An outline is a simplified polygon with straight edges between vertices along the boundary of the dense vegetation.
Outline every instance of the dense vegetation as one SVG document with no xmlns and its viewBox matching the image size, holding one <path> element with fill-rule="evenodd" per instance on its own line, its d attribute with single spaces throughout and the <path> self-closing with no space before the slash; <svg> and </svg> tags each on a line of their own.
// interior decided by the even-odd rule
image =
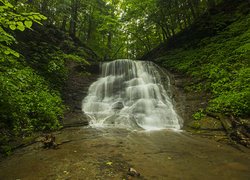
<svg viewBox="0 0 250 180">
<path fill-rule="evenodd" d="M 0 97 L 1 101 L 0 105 L 0 151 L 9 153 L 11 148 L 9 145 L 15 137 L 22 139 L 29 136 L 36 131 L 46 131 L 58 129 L 60 126 L 60 120 L 63 116 L 65 108 L 61 95 L 61 88 L 67 78 L 68 72 L 66 65 L 66 61 L 76 61 L 85 64 L 89 64 L 85 59 L 95 55 L 89 48 L 84 48 L 72 40 L 68 35 L 53 27 L 43 27 L 41 23 L 48 18 L 38 13 L 27 13 L 27 11 L 21 8 L 15 7 L 7 1 L 1 0 L 0 12 L 3 16 L 0 17 L 0 71 Z"/>
<path fill-rule="evenodd" d="M 13 137 L 26 137 L 37 131 L 48 131 L 58 129 L 65 110 L 65 106 L 62 99 L 62 88 L 68 77 L 68 62 L 73 61 L 79 63 L 83 66 L 93 62 L 121 58 L 137 58 L 146 54 L 143 58 L 153 59 L 170 69 L 191 75 L 195 80 L 192 89 L 206 91 L 212 96 L 206 112 L 217 112 L 238 117 L 248 117 L 250 112 L 249 106 L 250 98 L 249 75 L 250 71 L 249 62 L 249 36 L 249 2 L 242 0 L 237 1 L 207 0 L 110 0 L 42 0 L 35 1 L 29 0 L 0 0 L 0 100 L 0 149 L 6 152 L 10 150 L 10 143 Z"/>
<path fill-rule="evenodd" d="M 162 42 L 175 35 L 182 30 L 188 27 L 202 14 L 208 9 L 218 4 L 221 0 L 170 0 L 166 1 L 162 0 L 83 0 L 41 0 L 37 1 L 27 0 L 19 0 L 12 3 L 20 9 L 28 9 L 37 12 L 39 12 L 49 18 L 44 24 L 52 24 L 56 27 L 70 34 L 73 39 L 78 38 L 96 52 L 98 56 L 104 59 L 129 58 L 134 58 L 142 56 L 146 52 L 148 52 Z"/>
<path fill-rule="evenodd" d="M 222 4 L 215 9 L 212 10 L 214 14 L 205 14 L 189 29 L 181 33 L 175 38 L 170 40 L 166 46 L 162 45 L 151 52 L 158 53 L 162 53 L 160 58 L 156 59 L 157 62 L 161 63 L 166 67 L 184 73 L 186 73 L 195 79 L 195 83 L 191 90 L 200 90 L 209 92 L 212 94 L 212 98 L 208 106 L 207 110 L 213 112 L 217 112 L 240 117 L 248 117 L 250 113 L 250 60 L 250 27 L 250 13 L 249 2 L 233 2 L 230 4 Z"/>
<path fill-rule="evenodd" d="M 191 77 L 192 81 L 186 83 L 185 91 L 196 91 L 206 92 L 208 98 L 208 104 L 205 109 L 201 109 L 193 115 L 195 121 L 191 123 L 191 127 L 198 129 L 201 127 L 201 123 L 205 121 L 206 115 L 214 117 L 220 120 L 229 137 L 237 141 L 246 146 L 250 145 L 249 137 L 250 127 L 250 123 L 249 119 L 250 113 L 250 20 L 250 3 L 245 1 L 231 1 L 230 3 L 226 2 L 220 4 L 216 7 L 211 9 L 195 21 L 194 24 L 166 42 L 160 45 L 143 57 L 149 59 L 155 59 L 156 62 L 175 72 Z"/>
</svg>

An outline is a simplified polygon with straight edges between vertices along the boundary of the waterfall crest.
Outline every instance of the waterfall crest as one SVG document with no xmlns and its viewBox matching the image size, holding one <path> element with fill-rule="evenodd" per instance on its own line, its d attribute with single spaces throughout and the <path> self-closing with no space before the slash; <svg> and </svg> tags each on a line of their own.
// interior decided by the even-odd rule
<svg viewBox="0 0 250 180">
<path fill-rule="evenodd" d="M 178 116 L 174 109 L 168 94 L 162 85 L 160 75 L 157 68 L 152 62 L 144 61 L 136 61 L 124 59 L 121 59 L 110 62 L 106 62 L 101 65 L 101 77 L 89 87 L 88 95 L 84 99 L 82 105 L 82 110 L 90 119 L 90 125 L 95 126 L 110 126 L 130 128 L 142 128 L 148 130 L 160 129 L 167 128 L 180 129 L 180 125 Z"/>
</svg>

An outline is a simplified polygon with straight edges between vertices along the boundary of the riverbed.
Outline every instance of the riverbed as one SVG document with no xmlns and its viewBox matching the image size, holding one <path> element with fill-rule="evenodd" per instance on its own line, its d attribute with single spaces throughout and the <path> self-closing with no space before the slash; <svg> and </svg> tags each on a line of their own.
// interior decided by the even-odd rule
<svg viewBox="0 0 250 180">
<path fill-rule="evenodd" d="M 238 150 L 231 146 L 193 135 L 184 131 L 163 130 L 155 131 L 132 130 L 112 128 L 103 128 L 80 127 L 76 128 L 69 128 L 53 134 L 56 136 L 56 142 L 60 144 L 57 149 L 46 149 L 42 148 L 42 144 L 38 142 L 32 145 L 18 150 L 11 156 L 5 159 L 0 162 L 0 179 L 5 180 L 13 179 L 30 180 L 44 179 L 48 180 L 63 179 L 76 179 L 91 180 L 98 179 L 102 180 L 135 179 L 161 180 L 170 179 L 188 179 L 192 180 L 199 179 L 249 179 L 250 175 L 250 153 L 249 149 Z M 141 174 L 139 177 L 132 177 L 127 175 L 128 169 L 132 167 Z"/>
</svg>

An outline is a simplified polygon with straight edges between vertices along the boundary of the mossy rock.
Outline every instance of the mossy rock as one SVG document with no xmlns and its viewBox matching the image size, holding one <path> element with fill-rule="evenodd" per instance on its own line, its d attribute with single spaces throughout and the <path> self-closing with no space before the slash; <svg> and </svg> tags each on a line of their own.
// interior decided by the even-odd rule
<svg viewBox="0 0 250 180">
<path fill-rule="evenodd" d="M 200 120 L 195 120 L 190 123 L 189 122 L 189 127 L 194 128 L 192 129 L 208 130 L 223 130 L 223 127 L 220 121 L 211 117 L 205 117 Z"/>
</svg>

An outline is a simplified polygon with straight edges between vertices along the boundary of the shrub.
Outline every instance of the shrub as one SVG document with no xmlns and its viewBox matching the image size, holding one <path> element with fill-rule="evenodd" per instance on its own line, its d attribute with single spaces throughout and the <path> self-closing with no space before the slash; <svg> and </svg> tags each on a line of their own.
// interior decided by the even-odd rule
<svg viewBox="0 0 250 180">
<path fill-rule="evenodd" d="M 31 68 L 23 66 L 17 63 L 16 65 L 9 67 L 4 67 L 4 71 L 1 71 L 0 76 L 0 97 L 1 101 L 0 116 L 1 120 L 5 127 L 11 130 L 15 135 L 22 134 L 30 133 L 36 130 L 51 130 L 56 129 L 60 126 L 59 122 L 59 118 L 63 115 L 63 108 L 62 101 L 58 93 L 49 89 L 44 79 L 35 73 Z"/>
</svg>

